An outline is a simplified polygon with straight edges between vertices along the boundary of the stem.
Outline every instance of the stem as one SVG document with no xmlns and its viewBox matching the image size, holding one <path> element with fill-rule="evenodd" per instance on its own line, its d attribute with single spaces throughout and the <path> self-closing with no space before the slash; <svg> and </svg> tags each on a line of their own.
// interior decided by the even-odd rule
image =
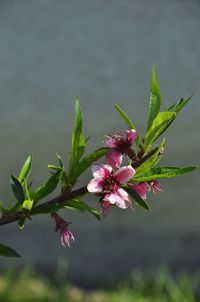
<svg viewBox="0 0 200 302">
<path fill-rule="evenodd" d="M 87 186 L 85 186 L 81 188 L 73 191 L 71 192 L 63 193 L 56 197 L 50 200 L 45 202 L 42 204 L 35 207 L 34 207 L 32 211 L 30 211 L 29 216 L 33 215 L 38 214 L 37 212 L 45 209 L 52 205 L 56 204 L 60 205 L 59 206 L 60 209 L 67 201 L 80 195 L 88 192 L 87 190 Z M 21 211 L 19 211 L 13 214 L 9 214 L 0 218 L 0 226 L 8 224 L 16 221 L 23 217 L 24 217 L 24 213 Z"/>
<path fill-rule="evenodd" d="M 139 167 L 139 166 L 147 160 L 157 152 L 158 148 L 156 148 L 151 151 L 145 156 L 139 160 L 133 163 L 132 162 L 132 167 L 135 168 Z"/>
</svg>

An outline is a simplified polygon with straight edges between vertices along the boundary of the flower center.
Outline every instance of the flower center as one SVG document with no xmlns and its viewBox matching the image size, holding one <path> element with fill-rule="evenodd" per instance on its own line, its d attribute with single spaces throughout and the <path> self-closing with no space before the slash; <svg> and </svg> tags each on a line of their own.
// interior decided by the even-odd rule
<svg viewBox="0 0 200 302">
<path fill-rule="evenodd" d="M 115 191 L 120 187 L 120 183 L 118 182 L 114 176 L 115 175 L 110 174 L 112 175 L 110 175 L 106 178 L 104 179 L 103 186 L 103 192 L 106 193 L 110 193 Z"/>
<path fill-rule="evenodd" d="M 126 153 L 128 149 L 129 149 L 131 145 L 128 141 L 129 140 L 126 140 L 122 137 L 124 136 L 118 135 L 115 136 L 115 141 L 116 147 L 115 149 L 119 151 L 119 152 L 123 154 L 124 153 Z"/>
</svg>

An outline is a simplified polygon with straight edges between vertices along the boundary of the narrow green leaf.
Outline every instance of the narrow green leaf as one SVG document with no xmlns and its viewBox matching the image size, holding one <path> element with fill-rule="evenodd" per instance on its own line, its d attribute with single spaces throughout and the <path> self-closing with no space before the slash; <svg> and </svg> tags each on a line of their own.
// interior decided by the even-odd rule
<svg viewBox="0 0 200 302">
<path fill-rule="evenodd" d="M 85 203 L 78 199 L 72 199 L 74 200 L 69 200 L 65 206 L 65 208 L 76 210 L 84 212 L 86 211 L 92 214 L 96 219 L 100 220 L 100 216 L 96 209 L 90 207 Z"/>
<path fill-rule="evenodd" d="M 174 167 L 159 167 L 153 168 L 148 171 L 144 173 L 136 174 L 134 178 L 130 181 L 139 182 L 148 181 L 166 178 L 170 178 L 182 175 L 186 173 L 191 172 L 197 168 L 198 167 L 192 166 L 194 167 L 186 167 L 182 168 Z"/>
<path fill-rule="evenodd" d="M 150 211 L 150 208 L 146 202 L 132 189 L 128 187 L 124 187 L 123 189 L 131 196 L 135 203 L 144 209 L 148 211 Z"/>
<path fill-rule="evenodd" d="M 22 184 L 23 182 L 23 180 L 27 178 L 29 175 L 31 170 L 32 164 L 32 157 L 30 154 L 26 160 L 23 166 L 19 175 L 18 179 Z"/>
<path fill-rule="evenodd" d="M 62 169 L 64 168 L 64 164 L 62 159 L 60 155 L 56 153 L 57 159 L 58 157 L 59 164 Z"/>
<path fill-rule="evenodd" d="M 193 95 L 192 95 L 187 99 L 185 100 L 182 98 L 175 103 L 167 109 L 167 111 L 174 112 L 178 113 L 191 99 Z"/>
<path fill-rule="evenodd" d="M 136 167 L 136 172 L 137 174 L 141 172 L 144 172 L 150 169 L 151 168 L 152 168 L 160 161 L 161 157 L 160 152 L 161 154 L 161 151 L 164 146 L 165 142 L 165 138 L 164 138 L 156 152 L 152 154 L 152 156 L 145 161 L 137 168 Z"/>
<path fill-rule="evenodd" d="M 34 202 L 34 203 L 38 203 L 36 202 L 44 198 L 53 192 L 56 188 L 60 180 L 62 174 L 62 170 L 59 170 L 49 178 L 47 182 L 45 183 L 40 187 L 36 189 L 32 192 L 30 192 L 30 199 L 35 201 Z"/>
<path fill-rule="evenodd" d="M 160 89 L 156 75 L 155 68 L 153 65 L 152 72 L 152 79 L 151 86 L 150 97 L 149 112 L 148 117 L 147 132 L 148 132 L 160 110 L 162 99 Z"/>
<path fill-rule="evenodd" d="M 151 126 L 147 133 L 145 138 L 144 147 L 146 152 L 148 151 L 152 144 L 168 127 L 174 119 L 176 115 L 176 113 L 174 112 L 162 112 L 158 113 Z"/>
<path fill-rule="evenodd" d="M 0 245 L 0 254 L 1 256 L 10 257 L 21 257 L 16 251 L 9 247 L 5 245 L 1 244 Z"/>
<path fill-rule="evenodd" d="M 85 141 L 83 132 L 82 119 L 82 115 L 78 98 L 76 98 L 75 105 L 75 117 L 74 126 L 72 134 L 72 145 L 70 155 L 70 166 L 71 168 L 74 164 L 74 160 L 75 161 L 77 162 L 83 154 L 85 146 Z M 74 157 L 76 154 L 76 159 L 74 159 Z M 77 156 L 77 151 L 78 153 L 79 156 Z"/>
<path fill-rule="evenodd" d="M 127 114 L 121 109 L 119 105 L 115 104 L 115 108 L 118 112 L 128 127 L 128 128 L 132 129 L 136 129 L 134 125 L 131 121 Z"/>
<path fill-rule="evenodd" d="M 79 163 L 72 173 L 72 179 L 75 180 L 88 168 L 90 167 L 93 162 L 95 162 L 107 153 L 110 149 L 108 148 L 100 148 L 98 149 L 89 155 L 83 158 Z"/>
<path fill-rule="evenodd" d="M 13 191 L 14 195 L 18 201 L 22 204 L 25 199 L 23 188 L 19 180 L 13 175 L 11 175 L 10 184 L 11 182 L 11 187 Z"/>
<path fill-rule="evenodd" d="M 52 165 L 48 165 L 48 169 L 50 170 L 57 171 L 62 171 L 62 168 L 59 166 Z M 53 171 L 53 173 L 54 173 L 54 172 Z"/>
</svg>

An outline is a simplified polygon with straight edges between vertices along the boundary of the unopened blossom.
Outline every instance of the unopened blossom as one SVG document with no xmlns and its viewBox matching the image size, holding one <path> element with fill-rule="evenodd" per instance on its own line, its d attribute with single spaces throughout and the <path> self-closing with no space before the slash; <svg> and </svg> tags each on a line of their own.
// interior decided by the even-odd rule
<svg viewBox="0 0 200 302">
<path fill-rule="evenodd" d="M 107 141 L 105 142 L 106 146 L 112 149 L 111 151 L 107 153 L 106 157 L 107 161 L 108 164 L 115 168 L 119 168 L 122 162 L 123 153 L 124 154 L 131 156 L 133 151 L 131 148 L 131 146 L 133 142 L 137 137 L 137 133 L 136 133 L 135 129 L 127 129 L 126 132 L 125 137 L 121 131 L 106 136 L 108 137 Z"/>
<path fill-rule="evenodd" d="M 151 186 L 147 183 L 149 182 L 142 182 L 136 185 L 130 184 L 129 183 L 129 187 L 133 189 L 142 199 L 146 200 L 147 198 L 147 192 L 151 190 Z"/>
<path fill-rule="evenodd" d="M 154 181 L 150 181 L 149 184 L 151 188 L 151 189 L 153 192 L 154 194 L 158 189 L 158 191 L 162 191 L 162 187 L 159 181 L 155 180 Z"/>
<path fill-rule="evenodd" d="M 67 244 L 70 248 L 70 244 L 75 240 L 74 236 L 71 231 L 70 231 L 68 227 L 70 223 L 64 220 L 61 216 L 56 213 L 55 213 L 51 215 L 54 219 L 56 224 L 55 231 L 59 231 L 60 232 L 60 236 L 61 244 L 65 247 Z"/>
<path fill-rule="evenodd" d="M 144 182 L 142 182 L 136 185 L 134 184 L 128 184 L 130 188 L 132 188 L 142 199 L 146 200 L 147 198 L 147 192 L 153 191 L 154 194 L 157 191 L 155 190 L 162 191 L 161 185 L 159 181 L 155 180 L 154 181 Z"/>
<path fill-rule="evenodd" d="M 105 201 L 109 203 L 117 206 L 123 209 L 127 208 L 132 206 L 132 201 L 128 194 L 120 185 L 127 183 L 135 174 L 135 170 L 130 166 L 125 166 L 115 171 L 113 169 L 110 165 L 97 164 L 93 164 L 91 169 L 94 177 L 88 184 L 87 188 L 89 192 L 98 194 L 101 198 L 101 201 Z"/>
<path fill-rule="evenodd" d="M 102 199 L 99 203 L 101 207 L 101 212 L 99 213 L 102 213 L 104 217 L 106 217 L 110 208 L 112 205 L 112 204 L 107 201 L 103 200 Z"/>
</svg>

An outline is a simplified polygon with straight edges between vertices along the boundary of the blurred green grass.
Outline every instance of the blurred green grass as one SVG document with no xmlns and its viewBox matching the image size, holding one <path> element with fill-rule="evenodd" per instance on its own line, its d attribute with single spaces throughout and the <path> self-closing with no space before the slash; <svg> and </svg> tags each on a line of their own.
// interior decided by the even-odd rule
<svg viewBox="0 0 200 302">
<path fill-rule="evenodd" d="M 156 272 L 153 278 L 149 276 L 144 276 L 141 271 L 135 271 L 127 282 L 123 282 L 119 284 L 114 288 L 103 290 L 87 290 L 79 288 L 73 285 L 66 284 L 66 281 L 56 280 L 56 274 L 54 281 L 49 281 L 47 278 L 39 276 L 30 268 L 26 268 L 18 272 L 14 269 L 8 270 L 0 275 L 0 301 L 5 302 L 56 302 L 117 302 L 191 302 L 200 301 L 194 295 L 195 289 L 200 285 L 200 276 L 191 277 L 184 273 L 180 274 L 175 280 L 170 274 L 166 268 L 162 268 Z"/>
</svg>

